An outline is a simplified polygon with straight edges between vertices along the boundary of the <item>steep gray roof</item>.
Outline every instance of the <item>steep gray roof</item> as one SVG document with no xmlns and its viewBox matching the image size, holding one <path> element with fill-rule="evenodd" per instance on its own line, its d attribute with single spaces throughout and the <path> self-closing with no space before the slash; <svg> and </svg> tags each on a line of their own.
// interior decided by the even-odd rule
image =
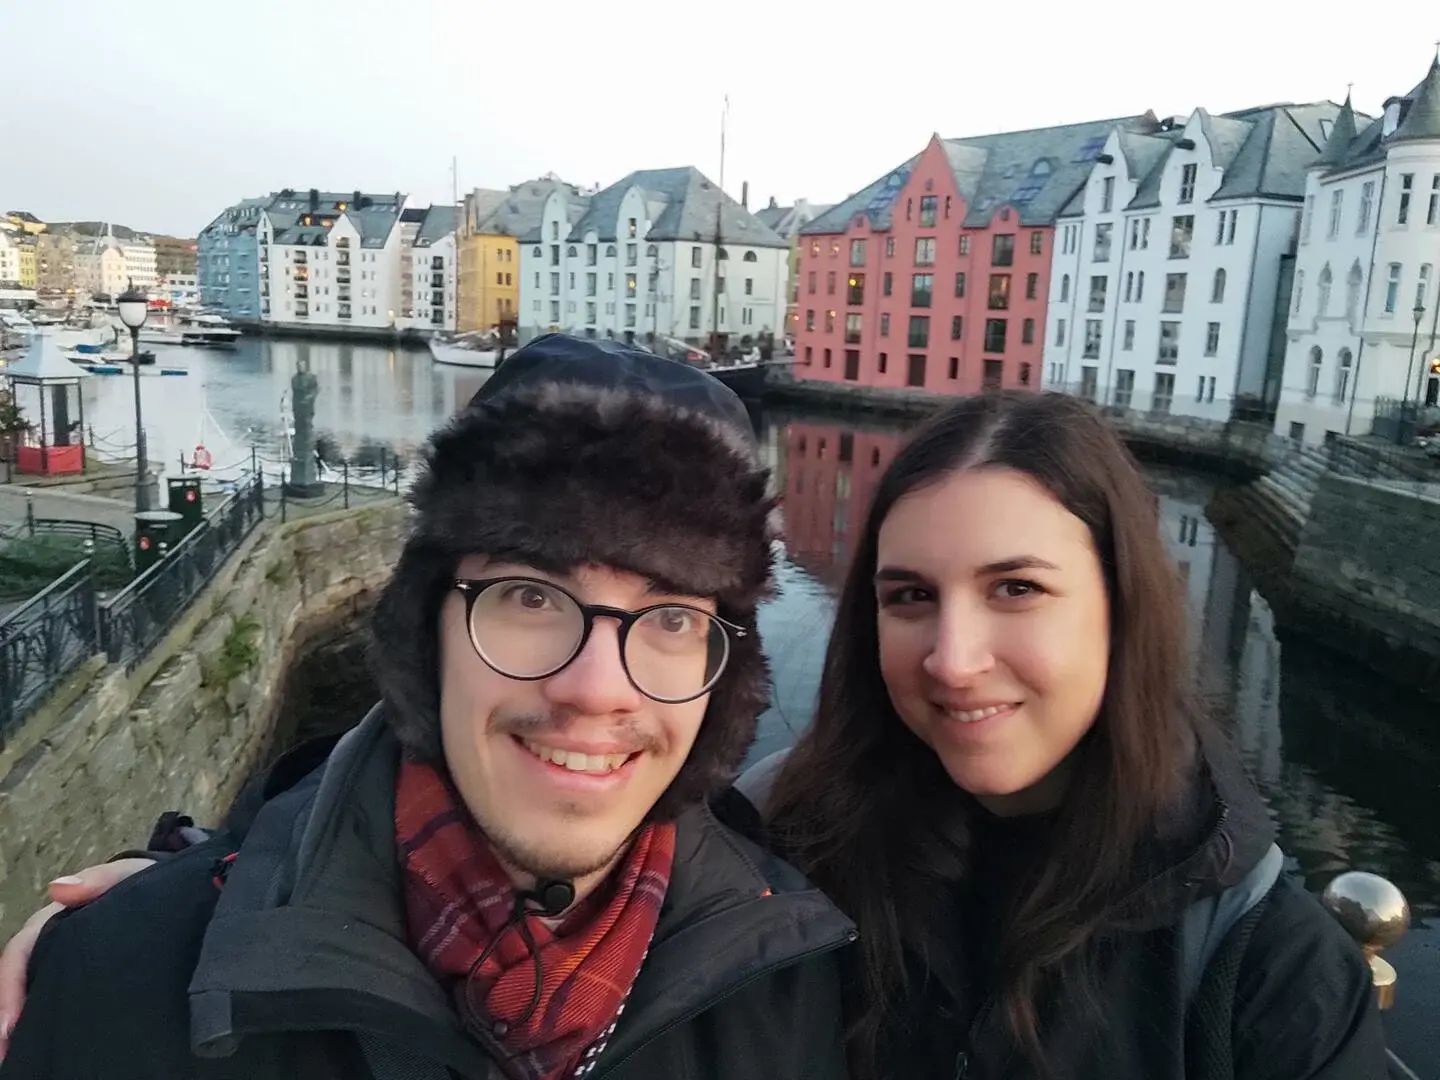
<svg viewBox="0 0 1440 1080">
<path fill-rule="evenodd" d="M 795 235 L 805 224 L 831 209 L 831 204 L 819 204 L 802 201 L 790 206 L 778 206 L 772 198 L 770 205 L 755 211 L 754 216 L 765 225 L 782 237 L 787 239 Z"/>
<path fill-rule="evenodd" d="M 1356 120 L 1349 92 L 1337 116 L 1321 155 L 1317 163 L 1324 166 L 1334 166 L 1344 161 L 1357 135 Z"/>
<path fill-rule="evenodd" d="M 423 219 L 415 240 L 416 246 L 428 246 L 450 234 L 456 230 L 459 217 L 459 208 L 454 205 L 432 205 L 423 212 Z"/>
<path fill-rule="evenodd" d="M 600 242 L 615 242 L 621 203 L 631 187 L 638 187 L 644 194 L 652 226 L 643 238 L 648 241 L 714 241 L 718 230 L 721 242 L 756 247 L 788 247 L 788 242 L 716 186 L 695 167 L 635 171 L 593 196 L 585 213 L 571 231 L 570 240 L 579 241 L 592 229 Z"/>
<path fill-rule="evenodd" d="M 539 242 L 545 202 L 554 191 L 562 190 L 566 193 L 571 223 L 578 218 L 587 200 L 576 187 L 554 176 L 546 176 L 517 184 L 504 191 L 476 189 L 474 199 L 476 206 L 476 231 L 482 234 L 511 236 L 523 243 Z"/>
<path fill-rule="evenodd" d="M 983 228 L 1003 205 L 1016 207 L 1021 226 L 1051 225 L 1082 185 L 1113 127 L 1140 132 L 1154 130 L 1155 116 L 1148 114 L 983 136 L 940 140 L 959 191 L 968 209 L 962 225 Z M 918 159 L 918 155 L 804 227 L 802 233 L 843 232 L 852 218 L 863 213 L 878 230 L 889 227 L 893 204 Z"/>
<path fill-rule="evenodd" d="M 343 212 L 360 233 L 360 246 L 368 248 L 382 248 L 403 212 L 405 197 L 402 193 L 316 192 L 312 201 L 309 190 L 286 189 L 271 195 L 267 202 L 267 210 L 275 230 L 274 243 L 290 245 L 325 246 L 334 223 Z M 294 203 L 299 203 L 298 209 L 277 209 Z M 304 223 L 308 215 L 310 224 Z"/>
<path fill-rule="evenodd" d="M 1412 96 L 1412 101 L 1406 116 L 1393 135 L 1391 141 L 1414 140 L 1440 140 L 1440 56 L 1436 57 L 1423 83 Z"/>
</svg>

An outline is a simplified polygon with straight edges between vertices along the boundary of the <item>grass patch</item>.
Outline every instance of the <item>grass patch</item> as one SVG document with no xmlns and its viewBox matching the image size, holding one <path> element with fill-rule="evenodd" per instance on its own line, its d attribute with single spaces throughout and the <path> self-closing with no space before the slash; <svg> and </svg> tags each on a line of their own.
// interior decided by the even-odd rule
<svg viewBox="0 0 1440 1080">
<path fill-rule="evenodd" d="M 83 541 L 77 538 L 38 534 L 0 542 L 0 598 L 12 599 L 32 596 L 63 575 L 87 556 Z M 98 588 L 105 590 L 121 588 L 131 580 L 132 574 L 127 553 L 118 545 L 103 543 L 96 546 L 91 556 L 91 567 Z"/>
<path fill-rule="evenodd" d="M 213 686 L 223 690 L 236 678 L 258 665 L 260 656 L 257 640 L 261 627 L 255 618 L 247 614 L 236 620 L 231 626 L 218 654 L 209 662 L 203 674 L 203 682 L 208 686 Z"/>
</svg>

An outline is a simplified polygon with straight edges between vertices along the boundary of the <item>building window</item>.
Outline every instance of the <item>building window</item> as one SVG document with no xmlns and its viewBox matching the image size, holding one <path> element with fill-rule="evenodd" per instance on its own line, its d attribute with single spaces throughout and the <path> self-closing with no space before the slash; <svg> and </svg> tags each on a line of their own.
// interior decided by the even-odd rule
<svg viewBox="0 0 1440 1080">
<path fill-rule="evenodd" d="M 1025 318 L 1022 323 L 1022 344 L 1029 345 L 1034 343 L 1035 320 L 1032 318 Z"/>
<path fill-rule="evenodd" d="M 894 257 L 896 245 L 894 236 L 886 238 L 885 253 L 885 257 Z"/>
<path fill-rule="evenodd" d="M 1104 275 L 1091 276 L 1087 310 L 1092 313 L 1103 312 L 1105 308 L 1108 283 L 1108 277 Z"/>
<path fill-rule="evenodd" d="M 1328 228 L 1327 239 L 1335 239 L 1339 234 L 1343 213 L 1343 189 L 1336 188 L 1331 195 L 1330 215 Z"/>
<path fill-rule="evenodd" d="M 1407 173 L 1401 175 L 1401 188 L 1397 213 L 1397 224 L 1403 225 L 1408 224 L 1410 206 L 1413 189 L 1414 174 Z"/>
<path fill-rule="evenodd" d="M 1303 300 L 1303 292 L 1305 280 L 1305 273 L 1302 269 L 1295 273 L 1294 296 L 1294 301 L 1292 311 L 1292 315 L 1298 314 L 1300 310 Z"/>
<path fill-rule="evenodd" d="M 845 344 L 859 344 L 861 340 L 861 313 L 847 313 L 845 328 Z"/>
<path fill-rule="evenodd" d="M 836 289 L 836 272 L 832 270 L 827 272 L 826 287 L 826 295 L 835 295 Z"/>
<path fill-rule="evenodd" d="M 848 279 L 847 304 L 851 306 L 863 305 L 864 297 L 865 275 L 861 273 L 852 273 Z"/>
<path fill-rule="evenodd" d="M 952 340 L 960 340 L 963 336 L 963 316 L 952 316 L 950 336 Z"/>
<path fill-rule="evenodd" d="M 1363 236 L 1367 234 L 1369 226 L 1372 207 L 1375 191 L 1375 182 L 1367 181 L 1362 185 L 1356 235 Z"/>
<path fill-rule="evenodd" d="M 1227 277 L 1225 269 L 1220 268 L 1215 271 L 1212 284 L 1212 292 L 1211 303 L 1221 303 L 1224 301 Z"/>
<path fill-rule="evenodd" d="M 1057 320 L 1055 342 L 1056 346 L 1064 346 L 1066 338 L 1066 320 L 1063 318 Z"/>
<path fill-rule="evenodd" d="M 1038 287 L 1039 277 L 1038 273 L 1028 273 L 1026 279 L 1025 296 L 1027 300 L 1035 300 L 1038 295 Z"/>
<path fill-rule="evenodd" d="M 828 334 L 833 333 L 835 329 L 836 314 L 835 310 L 831 309 L 825 312 L 824 332 Z"/>
<path fill-rule="evenodd" d="M 1030 251 L 1032 255 L 1042 255 L 1044 251 L 1044 232 L 1037 230 L 1030 233 Z"/>
<path fill-rule="evenodd" d="M 1085 335 L 1083 353 L 1084 358 L 1090 359 L 1099 358 L 1102 341 L 1102 320 L 1096 319 L 1087 319 L 1085 326 Z"/>
<path fill-rule="evenodd" d="M 634 298 L 637 294 L 637 274 L 630 273 L 625 276 L 625 294 L 626 298 Z"/>
<path fill-rule="evenodd" d="M 701 246 L 696 245 L 691 248 L 691 264 L 692 268 L 700 268 L 703 264 L 703 250 Z M 818 247 L 811 253 L 818 254 Z"/>
<path fill-rule="evenodd" d="M 932 237 L 916 238 L 914 249 L 914 264 L 918 266 L 928 266 L 934 264 L 935 256 L 935 239 Z"/>
<path fill-rule="evenodd" d="M 805 327 L 806 331 L 814 331 L 816 324 L 816 312 L 812 309 L 806 310 Z"/>
<path fill-rule="evenodd" d="M 1031 377 L 1032 365 L 1028 362 L 1021 362 L 1019 366 L 1019 373 L 1018 380 L 1021 386 L 1029 386 L 1031 382 Z"/>
<path fill-rule="evenodd" d="M 877 366 L 878 373 L 882 374 L 886 374 L 888 363 L 888 354 L 884 352 L 878 353 Z"/>
<path fill-rule="evenodd" d="M 959 361 L 958 357 L 950 356 L 948 366 L 948 375 L 951 380 L 958 380 L 959 370 Z"/>
<path fill-rule="evenodd" d="M 1178 360 L 1178 348 L 1181 323 L 1175 321 L 1165 321 L 1160 323 L 1160 333 L 1157 357 L 1157 363 L 1174 366 Z"/>
<path fill-rule="evenodd" d="M 882 277 L 882 295 L 888 297 L 892 295 L 893 287 L 893 276 L 891 272 L 885 271 Z"/>
<path fill-rule="evenodd" d="M 1004 365 L 1002 360 L 983 360 L 982 390 L 998 390 L 1002 388 L 1003 382 L 1003 373 Z"/>
<path fill-rule="evenodd" d="M 890 329 L 890 317 L 889 313 L 883 313 L 880 315 L 879 330 L 880 337 L 888 337 Z"/>
<path fill-rule="evenodd" d="M 1128 303 L 1132 301 L 1133 297 L 1134 278 L 1136 274 L 1132 271 L 1126 273 L 1124 296 L 1124 302 Z"/>
<path fill-rule="evenodd" d="M 1417 283 L 1414 308 L 1418 310 L 1425 308 L 1431 271 L 1431 264 L 1426 263 L 1420 267 Z"/>
<path fill-rule="evenodd" d="M 987 319 L 985 324 L 984 351 L 992 353 L 1005 353 L 1007 330 L 1007 319 Z"/>
<path fill-rule="evenodd" d="M 1238 210 L 1221 210 L 1217 216 L 1216 245 L 1233 245 L 1234 239 L 1236 218 L 1238 214 Z"/>
<path fill-rule="evenodd" d="M 1100 213 L 1109 213 L 1113 211 L 1113 207 L 1115 180 L 1113 176 L 1107 176 L 1102 181 L 1101 204 Z"/>
<path fill-rule="evenodd" d="M 907 358 L 907 372 L 906 385 L 913 387 L 923 387 L 925 383 L 925 377 L 926 357 L 922 354 L 909 354 Z"/>
<path fill-rule="evenodd" d="M 1128 243 L 1129 249 L 1133 251 L 1137 249 L 1139 241 L 1140 225 L 1140 218 L 1130 219 L 1128 233 Z"/>
<path fill-rule="evenodd" d="M 1122 347 L 1122 351 L 1133 351 L 1135 332 L 1135 320 L 1126 320 L 1123 328 Z"/>
<path fill-rule="evenodd" d="M 1427 213 L 1427 225 L 1435 225 L 1440 222 L 1440 173 L 1432 176 L 1432 184 Z"/>
<path fill-rule="evenodd" d="M 960 272 L 955 275 L 954 294 L 956 298 L 964 298 L 966 285 L 966 273 Z"/>
<path fill-rule="evenodd" d="M 1218 351 L 1220 335 L 1220 323 L 1216 322 L 1211 322 L 1207 324 L 1207 333 L 1205 349 L 1205 356 L 1212 357 L 1217 355 Z"/>
<path fill-rule="evenodd" d="M 958 246 L 958 254 L 962 257 L 970 255 L 971 241 L 971 237 L 967 234 L 963 234 L 959 237 Z"/>
<path fill-rule="evenodd" d="M 929 316 L 911 316 L 909 320 L 908 345 L 913 348 L 923 348 L 928 347 L 929 329 Z"/>
<path fill-rule="evenodd" d="M 753 278 L 744 278 L 744 295 L 753 295 Z"/>
<path fill-rule="evenodd" d="M 1009 302 L 1011 275 L 1007 274 L 991 274 L 989 278 L 989 286 L 987 307 L 991 310 L 1008 310 Z"/>
<path fill-rule="evenodd" d="M 1194 223 L 1194 215 L 1181 215 L 1173 218 L 1169 255 L 1172 259 L 1189 257 L 1193 237 Z"/>
<path fill-rule="evenodd" d="M 1195 163 L 1183 165 L 1181 176 L 1178 202 L 1183 204 L 1190 203 L 1194 201 L 1196 183 L 1198 167 Z"/>
<path fill-rule="evenodd" d="M 1358 258 L 1352 265 L 1347 281 L 1346 318 L 1353 321 L 1359 308 L 1363 277 Z"/>
<path fill-rule="evenodd" d="M 1323 352 L 1317 344 L 1310 349 L 1305 393 L 1306 399 L 1312 399 L 1317 396 L 1323 367 Z"/>
<path fill-rule="evenodd" d="M 1187 275 L 1183 273 L 1171 273 L 1166 275 L 1165 293 L 1162 310 L 1167 313 L 1183 313 L 1186 289 Z"/>
<path fill-rule="evenodd" d="M 1342 348 L 1338 354 L 1338 362 L 1333 399 L 1335 404 L 1343 404 L 1349 391 L 1350 382 L 1353 365 L 1353 355 L 1349 348 Z"/>
<path fill-rule="evenodd" d="M 1318 280 L 1317 297 L 1317 318 L 1322 318 L 1327 315 L 1333 280 L 1332 273 L 1328 262 L 1323 268 Z"/>
<path fill-rule="evenodd" d="M 911 306 L 927 308 L 931 306 L 933 281 L 933 274 L 913 274 L 912 279 L 912 290 L 910 302 Z"/>
<path fill-rule="evenodd" d="M 1096 225 L 1093 261 L 1098 262 L 1107 262 L 1110 258 L 1113 225 L 1108 223 Z"/>
<path fill-rule="evenodd" d="M 813 295 L 817 292 L 817 272 L 813 270 L 808 272 L 807 288 L 808 294 Z"/>
<path fill-rule="evenodd" d="M 992 257 L 991 262 L 992 266 L 1012 266 L 1014 259 L 1014 234 L 998 234 L 992 238 Z"/>
<path fill-rule="evenodd" d="M 1134 374 L 1134 369 L 1116 369 L 1116 381 L 1113 393 L 1113 402 L 1116 407 L 1129 409 L 1133 398 Z"/>
<path fill-rule="evenodd" d="M 1069 275 L 1065 273 L 1062 277 L 1060 294 L 1060 298 L 1061 303 L 1069 301 L 1071 279 Z"/>
<path fill-rule="evenodd" d="M 823 351 L 823 367 L 827 368 L 831 367 L 832 355 L 832 350 L 826 347 Z M 823 456 L 823 440 L 820 451 Z"/>
<path fill-rule="evenodd" d="M 1213 403 L 1214 398 L 1216 378 L 1212 376 L 1202 376 L 1198 376 L 1196 403 Z"/>
<path fill-rule="evenodd" d="M 1173 399 L 1175 377 L 1174 373 L 1157 373 L 1155 377 L 1155 388 L 1152 398 L 1152 410 L 1157 413 L 1166 414 L 1170 412 Z"/>
<path fill-rule="evenodd" d="M 1397 263 L 1390 263 L 1388 270 L 1388 278 L 1385 297 L 1384 313 L 1389 314 L 1394 314 L 1397 307 L 1401 273 L 1401 265 Z"/>
<path fill-rule="evenodd" d="M 923 228 L 934 228 L 936 224 L 938 203 L 938 197 L 931 195 L 925 195 L 920 198 L 920 214 L 919 225 Z"/>
<path fill-rule="evenodd" d="M 852 239 L 850 242 L 850 265 L 853 267 L 864 267 L 866 260 L 866 239 Z"/>
</svg>

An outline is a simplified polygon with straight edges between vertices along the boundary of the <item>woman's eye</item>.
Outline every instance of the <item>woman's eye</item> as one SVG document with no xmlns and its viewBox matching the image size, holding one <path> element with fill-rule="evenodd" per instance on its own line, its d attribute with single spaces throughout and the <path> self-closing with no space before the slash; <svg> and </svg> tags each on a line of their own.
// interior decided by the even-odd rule
<svg viewBox="0 0 1440 1080">
<path fill-rule="evenodd" d="M 929 602 L 933 600 L 933 595 L 930 590 L 915 586 L 905 586 L 882 594 L 881 601 L 882 606 L 903 606 Z"/>
<path fill-rule="evenodd" d="M 1036 583 L 1022 580 L 1008 579 L 997 583 L 996 590 L 1002 599 L 1020 599 L 1041 594 L 1044 590 Z"/>
</svg>

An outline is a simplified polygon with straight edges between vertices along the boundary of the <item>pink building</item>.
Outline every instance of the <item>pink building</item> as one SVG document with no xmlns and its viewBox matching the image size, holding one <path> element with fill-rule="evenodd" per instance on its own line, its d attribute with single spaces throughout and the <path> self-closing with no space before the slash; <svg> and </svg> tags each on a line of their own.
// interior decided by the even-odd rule
<svg viewBox="0 0 1440 1080">
<path fill-rule="evenodd" d="M 854 383 L 877 388 L 921 388 L 941 393 L 972 394 L 986 388 L 1039 386 L 1055 217 L 1082 185 L 1113 127 L 1154 130 L 1155 117 L 1147 115 L 949 141 L 936 135 L 920 154 L 812 221 L 801 230 L 796 282 L 799 287 L 795 374 L 798 379 Z"/>
</svg>

